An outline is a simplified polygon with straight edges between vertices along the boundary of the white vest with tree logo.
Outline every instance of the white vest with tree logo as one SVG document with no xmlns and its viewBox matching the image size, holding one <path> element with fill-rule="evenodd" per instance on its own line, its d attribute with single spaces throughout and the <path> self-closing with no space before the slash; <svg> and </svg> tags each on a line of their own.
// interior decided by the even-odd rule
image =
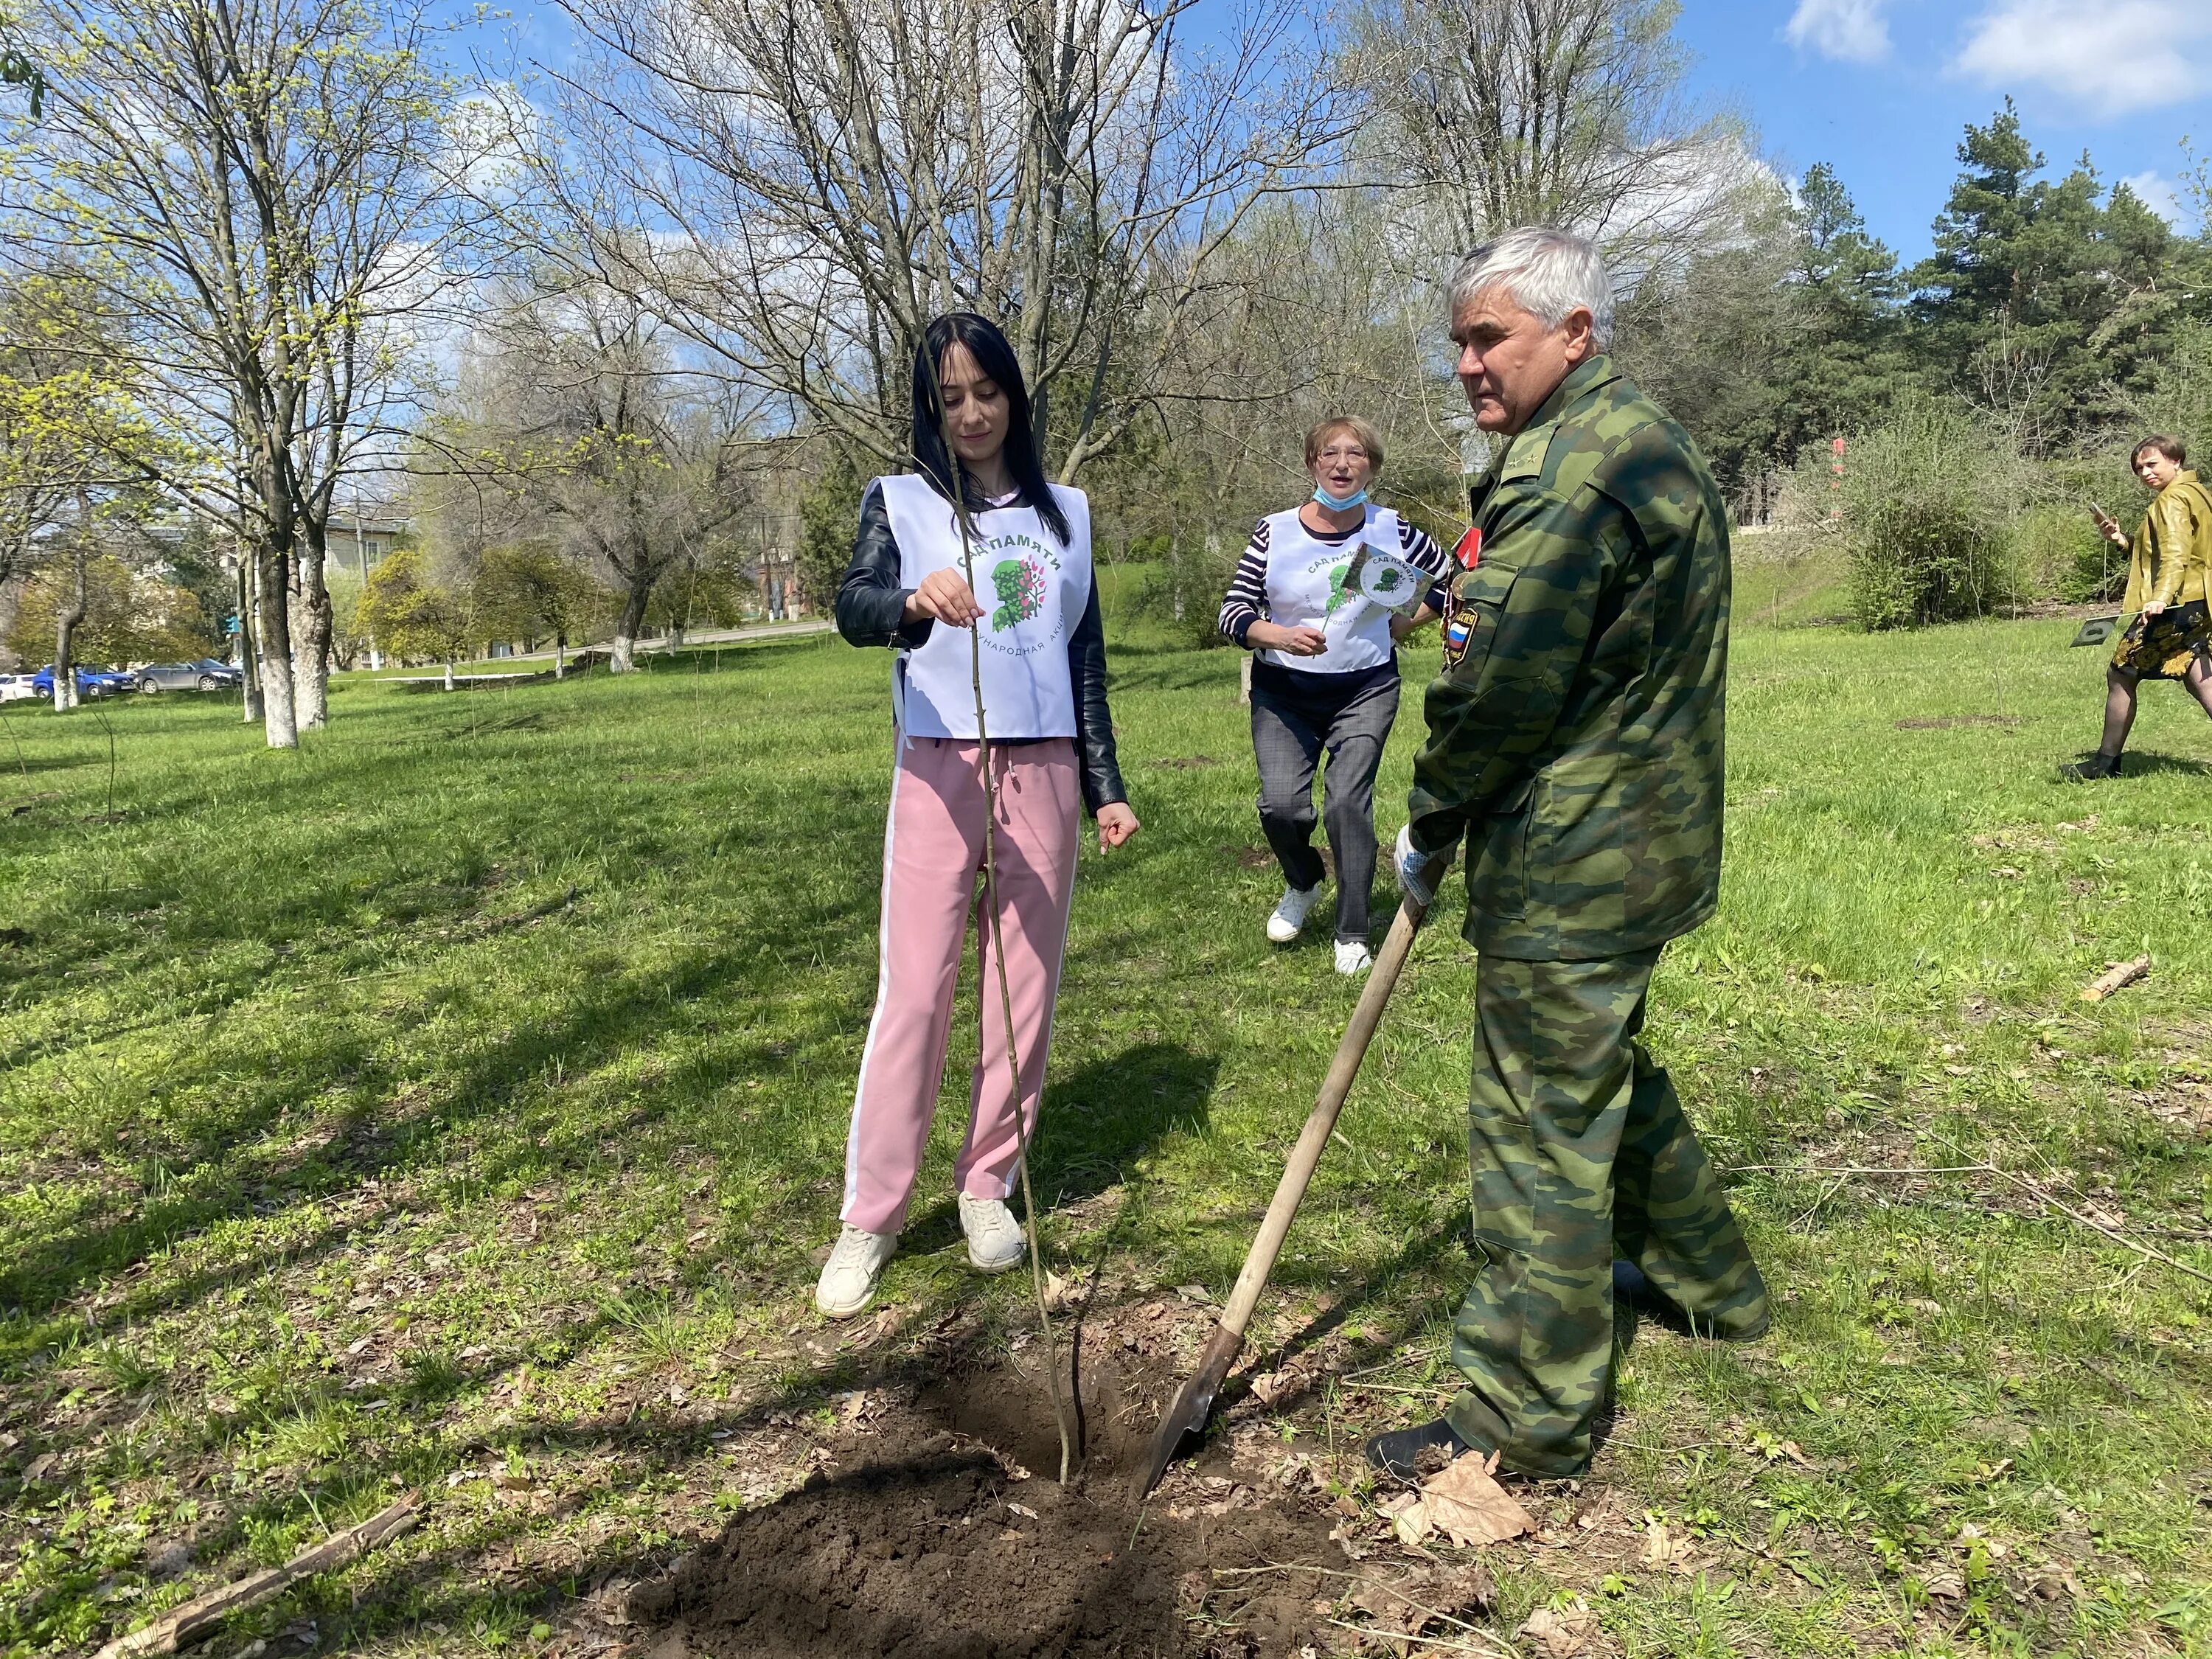
<svg viewBox="0 0 2212 1659">
<path fill-rule="evenodd" d="M 1062 547 L 1032 507 L 1008 507 L 973 514 L 973 587 L 985 616 L 978 622 L 983 699 L 988 733 L 993 740 L 1077 736 L 1076 716 L 1067 645 L 1088 604 L 1092 579 L 1087 499 L 1077 489 L 1049 485 L 1069 525 L 1069 543 Z M 902 736 L 974 740 L 977 734 L 968 631 L 939 623 L 922 647 L 896 653 L 893 670 L 894 708 Z M 952 506 L 920 474 L 903 474 L 877 479 L 901 557 L 900 586 L 910 590 L 939 569 L 963 568 L 961 533 Z"/>
</svg>

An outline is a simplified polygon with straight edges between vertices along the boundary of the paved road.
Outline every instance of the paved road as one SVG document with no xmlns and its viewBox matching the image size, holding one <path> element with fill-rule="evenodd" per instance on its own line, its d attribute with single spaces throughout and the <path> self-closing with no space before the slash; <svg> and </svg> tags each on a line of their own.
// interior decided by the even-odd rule
<svg viewBox="0 0 2212 1659">
<path fill-rule="evenodd" d="M 638 641 L 635 649 L 639 655 L 698 647 L 775 638 L 809 636 L 833 630 L 835 623 L 829 619 L 761 624 L 730 629 L 708 629 L 688 633 L 680 647 L 673 645 L 667 636 Z M 457 666 L 457 677 L 465 670 L 479 675 L 505 672 L 508 665 L 532 662 L 553 663 L 556 653 L 550 649 L 505 657 L 483 659 Z M 607 642 L 596 641 L 585 647 L 571 647 L 567 654 L 572 659 L 584 649 L 605 650 Z M 424 678 L 443 678 L 441 673 Z"/>
</svg>

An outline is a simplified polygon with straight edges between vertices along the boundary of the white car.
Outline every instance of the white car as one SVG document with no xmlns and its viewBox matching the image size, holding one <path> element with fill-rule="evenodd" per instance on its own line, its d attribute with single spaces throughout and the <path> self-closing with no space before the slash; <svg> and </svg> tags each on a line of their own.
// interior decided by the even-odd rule
<svg viewBox="0 0 2212 1659">
<path fill-rule="evenodd" d="M 0 702 L 33 699 L 38 696 L 32 676 L 26 674 L 0 674 Z"/>
</svg>

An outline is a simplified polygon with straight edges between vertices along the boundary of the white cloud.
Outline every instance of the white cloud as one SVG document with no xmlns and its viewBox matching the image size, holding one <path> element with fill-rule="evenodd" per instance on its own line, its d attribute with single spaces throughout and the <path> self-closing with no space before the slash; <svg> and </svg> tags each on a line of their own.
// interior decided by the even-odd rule
<svg viewBox="0 0 2212 1659">
<path fill-rule="evenodd" d="M 2185 229 L 2191 216 L 2181 202 L 2179 186 L 2154 170 L 2147 170 L 2120 180 L 2155 214 L 2175 229 Z"/>
<path fill-rule="evenodd" d="M 1795 46 L 1832 59 L 1869 64 L 1884 61 L 1891 52 L 1891 41 L 1884 11 L 1888 0 L 1801 0 L 1784 30 L 1785 38 Z"/>
<path fill-rule="evenodd" d="M 1975 20 L 1952 69 L 1997 89 L 2009 91 L 2023 82 L 2039 83 L 2082 104 L 2094 114 L 2110 116 L 2183 101 L 2198 94 L 2205 82 L 2186 53 L 2201 31 L 2202 19 L 2185 0 L 2106 0 L 2092 6 L 2079 0 L 2000 0 Z"/>
</svg>

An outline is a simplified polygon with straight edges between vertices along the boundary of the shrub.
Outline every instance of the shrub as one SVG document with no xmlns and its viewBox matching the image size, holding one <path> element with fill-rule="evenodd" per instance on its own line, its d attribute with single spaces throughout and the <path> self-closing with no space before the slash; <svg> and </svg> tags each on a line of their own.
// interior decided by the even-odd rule
<svg viewBox="0 0 2212 1659">
<path fill-rule="evenodd" d="M 2074 604 L 2115 600 L 2125 586 L 2128 556 L 2107 542 L 2095 528 L 2085 507 L 2070 502 L 2038 507 L 2022 516 L 2015 527 L 2014 555 L 2018 587 L 2024 594 Z"/>
<path fill-rule="evenodd" d="M 1244 545 L 1244 538 L 1192 528 L 1172 536 L 1148 538 L 1160 544 L 1157 561 L 1138 599 L 1137 610 L 1164 623 L 1178 642 L 1202 649 L 1230 644 L 1215 626 L 1223 599 Z M 1133 556 L 1139 544 L 1132 541 Z"/>
<path fill-rule="evenodd" d="M 1869 630 L 1924 625 L 1984 615 L 2013 591 L 2010 558 L 2013 518 L 2029 493 L 2026 465 L 2008 437 L 1962 405 L 1932 401 L 1908 404 L 1886 425 L 1862 434 L 1848 446 L 1832 497 L 1833 525 L 1844 538 L 1850 564 L 1852 606 L 1858 623 Z M 1814 474 L 1828 474 L 1832 458 L 1823 453 L 1808 464 Z M 1808 487 L 1800 500 L 1816 501 L 1821 491 Z"/>
</svg>

